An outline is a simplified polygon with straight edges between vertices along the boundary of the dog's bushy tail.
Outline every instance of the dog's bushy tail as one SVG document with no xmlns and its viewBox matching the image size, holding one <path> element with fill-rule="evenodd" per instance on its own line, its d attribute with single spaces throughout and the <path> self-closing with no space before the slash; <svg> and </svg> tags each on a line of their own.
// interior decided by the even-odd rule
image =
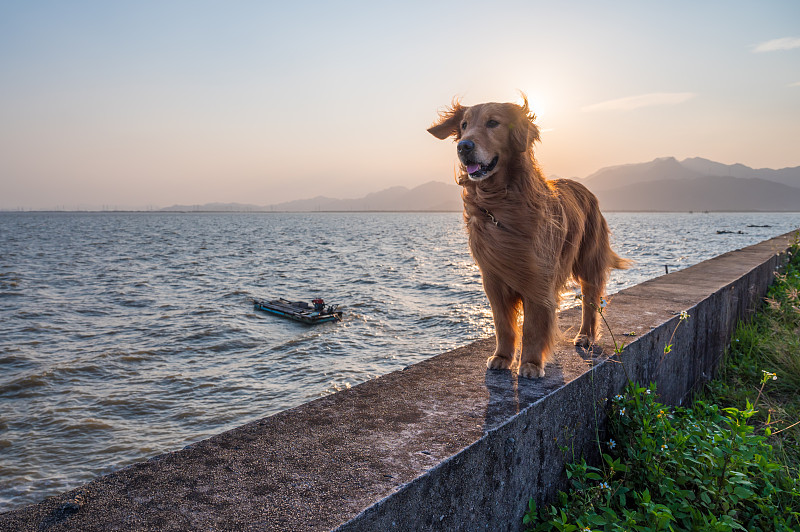
<svg viewBox="0 0 800 532">
<path fill-rule="evenodd" d="M 634 263 L 634 261 L 630 259 L 622 258 L 612 251 L 611 254 L 611 262 L 610 266 L 615 269 L 627 269 L 631 267 Z"/>
</svg>

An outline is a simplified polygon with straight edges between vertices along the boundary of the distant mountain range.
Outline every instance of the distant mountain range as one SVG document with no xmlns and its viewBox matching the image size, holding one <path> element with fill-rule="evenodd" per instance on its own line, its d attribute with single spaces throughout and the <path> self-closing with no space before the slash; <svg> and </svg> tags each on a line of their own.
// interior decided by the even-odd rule
<svg viewBox="0 0 800 532">
<path fill-rule="evenodd" d="M 580 181 L 596 194 L 604 211 L 800 211 L 800 167 L 777 169 L 755 169 L 739 164 L 727 165 L 700 158 L 690 158 L 680 161 L 671 156 L 647 162 L 603 168 Z M 215 203 L 193 206 L 177 205 L 160 210 L 165 211 L 251 211 L 255 212 L 370 211 L 460 211 L 462 207 L 459 185 L 433 181 L 410 189 L 401 186 L 393 187 L 356 199 L 338 199 L 321 196 L 266 206 L 234 203 L 223 204 Z"/>
<path fill-rule="evenodd" d="M 649 162 L 604 168 L 580 181 L 597 195 L 602 209 L 610 211 L 800 211 L 800 167 L 779 169 L 755 169 L 739 164 L 727 165 L 700 158 L 691 158 L 680 161 L 672 157 L 664 157 Z"/>
<path fill-rule="evenodd" d="M 282 212 L 310 212 L 319 211 L 338 212 L 361 211 L 461 211 L 462 205 L 459 186 L 437 181 L 432 181 L 410 189 L 400 186 L 393 187 L 356 199 L 337 199 L 323 196 L 271 205 L 263 206 L 233 203 L 229 204 L 210 204 L 193 206 L 177 205 L 160 210 L 164 211 L 224 211 L 265 212 L 269 211 Z"/>
<path fill-rule="evenodd" d="M 294 201 L 271 206 L 271 210 L 282 211 L 457 211 L 462 209 L 462 205 L 459 186 L 437 181 L 432 181 L 411 189 L 400 186 L 392 187 L 366 196 L 358 199 L 335 199 L 321 196 L 310 199 Z"/>
</svg>

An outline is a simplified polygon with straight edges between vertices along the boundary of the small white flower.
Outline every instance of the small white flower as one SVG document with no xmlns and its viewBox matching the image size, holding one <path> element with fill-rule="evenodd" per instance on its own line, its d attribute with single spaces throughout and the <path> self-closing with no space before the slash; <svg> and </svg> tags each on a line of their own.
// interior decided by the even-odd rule
<svg viewBox="0 0 800 532">
<path fill-rule="evenodd" d="M 614 397 L 614 398 L 616 401 L 620 401 L 624 399 L 625 398 L 621 395 L 619 394 Z"/>
<path fill-rule="evenodd" d="M 610 489 L 610 487 L 607 482 L 603 482 L 600 484 L 600 488 L 603 489 Z"/>
<path fill-rule="evenodd" d="M 647 395 L 651 395 L 651 391 L 649 388 L 645 390 L 645 392 Z"/>
<path fill-rule="evenodd" d="M 682 311 L 680 315 L 680 320 L 687 320 L 690 316 L 686 311 Z"/>
<path fill-rule="evenodd" d="M 621 408 L 619 413 L 621 417 L 622 416 L 625 416 L 626 408 L 624 407 L 622 408 Z"/>
<path fill-rule="evenodd" d="M 762 372 L 764 375 L 764 380 L 766 380 L 770 378 L 773 380 L 777 380 L 777 376 L 775 373 L 764 371 L 766 370 L 762 370 Z"/>
<path fill-rule="evenodd" d="M 608 444 L 608 445 L 610 449 L 614 449 L 616 447 L 616 443 L 615 440 L 611 439 Z"/>
<path fill-rule="evenodd" d="M 661 446 L 661 450 L 663 451 L 667 451 L 668 449 L 668 448 L 667 444 L 662 444 Z"/>
<path fill-rule="evenodd" d="M 601 298 L 601 305 L 600 303 L 601 308 L 605 308 L 606 307 L 608 303 L 605 298 Z"/>
</svg>

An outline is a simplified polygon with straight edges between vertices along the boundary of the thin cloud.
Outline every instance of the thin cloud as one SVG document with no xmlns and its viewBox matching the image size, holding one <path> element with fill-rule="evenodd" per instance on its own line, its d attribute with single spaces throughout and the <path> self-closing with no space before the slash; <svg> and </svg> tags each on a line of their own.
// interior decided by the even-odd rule
<svg viewBox="0 0 800 532">
<path fill-rule="evenodd" d="M 753 51 L 757 53 L 774 51 L 789 50 L 796 48 L 800 48 L 800 38 L 794 37 L 785 37 L 764 42 L 759 44 L 754 47 Z"/>
<path fill-rule="evenodd" d="M 797 82 L 789 84 L 789 87 L 800 87 L 800 81 Z"/>
<path fill-rule="evenodd" d="M 694 97 L 696 94 L 689 92 L 682 92 L 678 93 L 652 93 L 622 98 L 602 102 L 583 107 L 582 110 L 586 112 L 623 110 L 626 111 L 645 107 L 669 105 L 675 105 L 683 103 Z"/>
</svg>

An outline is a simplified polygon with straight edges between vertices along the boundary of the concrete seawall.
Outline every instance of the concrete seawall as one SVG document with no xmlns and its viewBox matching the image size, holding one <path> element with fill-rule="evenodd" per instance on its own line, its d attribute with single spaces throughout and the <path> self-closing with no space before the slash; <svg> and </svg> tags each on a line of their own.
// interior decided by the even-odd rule
<svg viewBox="0 0 800 532">
<path fill-rule="evenodd" d="M 572 459 L 560 450 L 567 445 L 577 456 L 596 454 L 595 429 L 604 425 L 604 400 L 620 392 L 626 381 L 623 366 L 599 353 L 586 353 L 562 341 L 542 380 L 517 379 L 508 371 L 486 371 L 485 362 L 495 343 L 490 337 L 349 389 L 249 424 L 99 478 L 70 492 L 0 515 L 0 530 L 103 530 L 321 530 L 362 531 L 385 530 L 518 530 L 529 496 L 542 503 L 564 484 L 564 463 Z M 711 377 L 739 318 L 748 316 L 757 307 L 793 238 L 790 233 L 618 292 L 605 312 L 614 333 L 629 343 L 621 356 L 628 374 L 640 383 L 656 382 L 662 402 L 681 404 L 693 387 Z M 568 337 L 579 323 L 579 308 L 562 312 L 559 325 Z M 676 330 L 672 352 L 664 358 L 663 350 L 683 310 L 692 316 Z M 600 342 L 605 354 L 614 352 L 607 331 Z"/>
</svg>

